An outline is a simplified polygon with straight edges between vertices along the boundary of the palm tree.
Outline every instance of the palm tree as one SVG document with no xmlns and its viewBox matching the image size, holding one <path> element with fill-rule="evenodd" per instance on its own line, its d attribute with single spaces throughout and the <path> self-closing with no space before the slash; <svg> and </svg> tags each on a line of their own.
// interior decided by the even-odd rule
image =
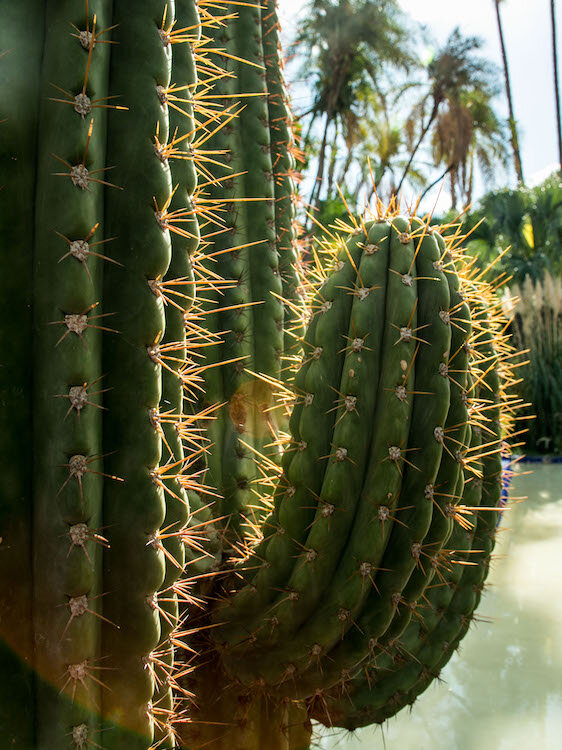
<svg viewBox="0 0 562 750">
<path fill-rule="evenodd" d="M 555 4 L 554 0 L 551 0 L 550 6 L 551 14 L 551 29 L 552 41 L 553 61 L 554 77 L 555 99 L 557 122 L 557 131 L 559 155 L 559 160 L 560 170 L 562 173 L 562 137 L 561 114 L 560 103 L 559 84 L 558 71 L 557 48 L 556 20 L 555 15 Z"/>
<path fill-rule="evenodd" d="M 323 118 L 323 128 L 318 153 L 317 173 L 309 201 L 311 207 L 318 204 L 324 178 L 325 164 L 330 132 L 336 120 L 340 121 L 342 131 L 349 112 L 355 108 L 360 88 L 376 86 L 376 79 L 382 68 L 387 65 L 408 69 L 415 60 L 408 50 L 409 37 L 404 18 L 395 0 L 313 0 L 309 5 L 309 13 L 301 26 L 294 47 L 303 53 L 302 69 L 307 80 L 314 79 L 314 98 L 312 106 L 306 114 L 310 119 L 308 123 L 308 138 L 312 132 L 312 126 L 318 118 Z"/>
<path fill-rule="evenodd" d="M 492 91 L 484 92 L 480 88 L 462 92 L 458 99 L 450 100 L 447 104 L 447 108 L 438 116 L 432 137 L 433 152 L 435 165 L 444 164 L 446 168 L 440 178 L 427 188 L 423 195 L 441 179 L 449 174 L 452 203 L 452 209 L 457 207 L 457 195 L 461 198 L 463 208 L 470 204 L 472 199 L 475 162 L 477 163 L 487 182 L 492 183 L 497 163 L 507 166 L 506 132 L 501 120 L 495 113 L 491 104 Z"/>
<path fill-rule="evenodd" d="M 479 51 L 483 42 L 475 37 L 463 37 L 457 27 L 449 37 L 443 48 L 437 53 L 429 64 L 427 70 L 429 82 L 429 89 L 415 106 L 410 117 L 409 127 L 413 128 L 415 123 L 421 123 L 420 131 L 400 180 L 396 189 L 398 193 L 410 171 L 416 154 L 444 107 L 452 108 L 462 97 L 464 92 L 480 89 L 485 95 L 492 95 L 495 90 L 493 81 L 494 67 L 475 53 Z"/>
<path fill-rule="evenodd" d="M 513 149 L 514 163 L 518 181 L 524 187 L 524 182 L 516 121 L 514 114 L 510 80 L 509 71 L 503 33 L 503 29 L 501 20 L 500 5 L 503 0 L 494 0 L 499 37 L 504 70 L 505 85 L 508 104 L 509 116 L 508 122 L 509 124 L 512 149 Z"/>
</svg>

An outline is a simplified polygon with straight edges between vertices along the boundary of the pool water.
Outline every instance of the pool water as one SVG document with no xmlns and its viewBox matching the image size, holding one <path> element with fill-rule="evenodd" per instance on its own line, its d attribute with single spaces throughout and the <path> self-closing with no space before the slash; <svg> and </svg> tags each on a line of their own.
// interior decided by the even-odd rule
<svg viewBox="0 0 562 750">
<path fill-rule="evenodd" d="M 339 730 L 327 730 L 319 745 L 324 750 L 488 750 L 562 750 L 562 465 L 522 465 L 514 476 L 511 509 L 504 514 L 495 551 L 496 556 L 478 612 L 479 622 L 471 628 L 461 646 L 442 673 L 443 682 L 434 682 L 410 710 L 406 708 L 382 728 L 364 728 L 352 734 Z M 514 499 L 521 496 L 528 498 L 523 503 Z"/>
</svg>

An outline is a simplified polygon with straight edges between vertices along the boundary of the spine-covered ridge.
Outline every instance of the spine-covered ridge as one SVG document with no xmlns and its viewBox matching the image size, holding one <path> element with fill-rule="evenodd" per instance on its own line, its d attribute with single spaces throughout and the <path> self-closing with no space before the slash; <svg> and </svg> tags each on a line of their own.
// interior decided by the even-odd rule
<svg viewBox="0 0 562 750">
<path fill-rule="evenodd" d="M 0 619 L 2 684 L 13 685 L 0 700 L 0 734 L 9 745 L 27 750 L 83 747 L 121 748 L 176 747 L 173 721 L 178 719 L 173 651 L 180 628 L 177 581 L 185 567 L 185 541 L 190 545 L 188 492 L 198 487 L 184 450 L 184 392 L 188 362 L 185 316 L 196 291 L 191 260 L 200 240 L 195 202 L 197 156 L 193 150 L 204 118 L 197 115 L 195 47 L 201 33 L 194 2 L 168 3 L 156 0 L 132 11 L 125 2 L 64 0 L 56 3 L 25 2 L 1 9 L 0 84 L 3 93 L 0 130 L 2 262 L 8 262 L 12 246 L 12 279 L 2 273 L 2 301 L 11 304 L 21 328 L 8 355 L 21 386 L 11 396 L 11 385 L 1 380 L 2 398 L 14 403 L 1 432 L 26 438 L 27 464 L 10 471 L 2 506 L 2 549 L 15 549 L 0 559 L 1 590 L 14 600 Z M 20 575 L 17 597 L 9 593 L 17 569 Z M 19 438 L 6 445 L 5 456 L 18 447 Z"/>
</svg>

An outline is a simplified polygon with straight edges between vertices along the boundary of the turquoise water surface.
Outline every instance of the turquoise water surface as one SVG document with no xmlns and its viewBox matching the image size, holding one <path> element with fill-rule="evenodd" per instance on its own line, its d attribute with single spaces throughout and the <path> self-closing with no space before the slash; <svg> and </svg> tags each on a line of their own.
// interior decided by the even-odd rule
<svg viewBox="0 0 562 750">
<path fill-rule="evenodd" d="M 511 493 L 512 498 L 526 496 L 524 503 L 515 501 L 503 519 L 496 549 L 496 558 L 488 580 L 489 584 L 478 610 L 478 622 L 465 637 L 460 652 L 456 653 L 442 673 L 443 681 L 432 684 L 410 710 L 406 709 L 380 729 L 366 728 L 352 734 L 328 729 L 320 744 L 322 750 L 482 750 L 562 750 L 562 465 L 539 465 L 520 465 Z"/>
</svg>

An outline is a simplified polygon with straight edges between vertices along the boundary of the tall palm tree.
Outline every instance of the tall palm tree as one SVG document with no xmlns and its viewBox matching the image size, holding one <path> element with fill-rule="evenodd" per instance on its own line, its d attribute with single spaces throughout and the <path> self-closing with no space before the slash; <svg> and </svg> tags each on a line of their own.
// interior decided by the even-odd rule
<svg viewBox="0 0 562 750">
<path fill-rule="evenodd" d="M 558 70 L 557 47 L 556 19 L 555 14 L 555 0 L 551 0 L 550 6 L 551 14 L 551 28 L 552 42 L 553 60 L 554 78 L 555 100 L 557 123 L 557 131 L 559 155 L 559 160 L 560 170 L 562 173 L 562 134 L 561 115 L 560 102 L 559 83 Z"/>
<path fill-rule="evenodd" d="M 503 0 L 494 0 L 494 4 L 496 11 L 496 19 L 498 26 L 498 31 L 502 56 L 505 84 L 505 91 L 507 98 L 507 104 L 509 111 L 509 128 L 511 139 L 511 147 L 513 150 L 513 159 L 517 176 L 517 180 L 521 185 L 525 186 L 525 182 L 523 178 L 523 168 L 521 160 L 521 152 L 519 148 L 519 139 L 517 131 L 517 124 L 513 110 L 513 99 L 511 95 L 511 84 L 509 76 L 509 67 L 507 63 L 507 56 L 503 34 L 503 29 L 500 10 L 500 6 Z"/>
<path fill-rule="evenodd" d="M 463 92 L 458 99 L 448 102 L 448 106 L 438 117 L 432 136 L 434 161 L 436 165 L 443 164 L 447 167 L 440 179 L 449 174 L 452 204 L 452 208 L 457 208 L 457 198 L 461 199 L 463 208 L 470 204 L 472 199 L 475 163 L 477 163 L 487 183 L 492 183 L 496 167 L 499 163 L 506 167 L 508 158 L 507 137 L 504 125 L 493 109 L 491 102 L 494 93 L 476 89 Z"/>
<path fill-rule="evenodd" d="M 318 203 L 324 179 L 326 155 L 331 129 L 336 119 L 343 120 L 354 107 L 358 99 L 357 92 L 363 87 L 376 85 L 377 75 L 386 64 L 406 69 L 413 64 L 414 58 L 409 49 L 407 27 L 396 0 L 312 0 L 308 7 L 309 12 L 299 30 L 294 46 L 303 56 L 302 69 L 307 80 L 314 79 L 314 101 L 307 115 L 311 117 L 307 127 L 311 134 L 313 122 L 323 117 L 322 135 L 318 152 L 317 173 L 309 201 L 311 207 Z"/>
<path fill-rule="evenodd" d="M 444 107 L 450 107 L 461 98 L 464 92 L 479 89 L 486 94 L 494 92 L 495 86 L 493 80 L 494 68 L 490 63 L 477 54 L 481 48 L 483 42 L 475 37 L 463 37 L 457 27 L 449 37 L 443 48 L 438 51 L 427 67 L 428 83 L 429 87 L 421 99 L 412 110 L 409 127 L 413 128 L 415 123 L 420 123 L 419 135 L 415 141 L 405 168 L 396 189 L 397 194 L 410 172 L 415 157 L 424 140 L 434 125 Z"/>
<path fill-rule="evenodd" d="M 524 182 L 517 127 L 513 106 L 509 70 L 505 45 L 501 18 L 500 7 L 502 0 L 494 0 L 498 30 L 504 71 L 506 94 L 508 103 L 509 117 L 508 121 L 510 130 L 511 143 L 513 151 L 514 163 L 518 181 L 524 187 Z"/>
</svg>

